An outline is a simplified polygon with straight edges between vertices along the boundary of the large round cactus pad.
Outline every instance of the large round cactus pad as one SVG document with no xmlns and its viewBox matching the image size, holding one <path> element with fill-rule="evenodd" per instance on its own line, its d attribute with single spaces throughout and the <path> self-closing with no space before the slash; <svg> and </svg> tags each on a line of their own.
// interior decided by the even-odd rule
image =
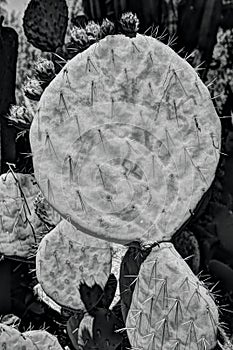
<svg viewBox="0 0 233 350">
<path fill-rule="evenodd" d="M 141 35 L 131 38 L 121 35 L 106 37 L 69 61 L 45 91 L 40 101 L 37 115 L 33 121 L 30 135 L 35 173 L 37 179 L 44 194 L 50 203 L 64 217 L 68 216 L 73 224 L 79 229 L 91 235 L 120 243 L 126 243 L 136 239 L 147 242 L 169 238 L 188 218 L 213 180 L 219 157 L 221 127 L 207 88 L 201 81 L 193 68 L 170 48 L 153 38 Z"/>
</svg>

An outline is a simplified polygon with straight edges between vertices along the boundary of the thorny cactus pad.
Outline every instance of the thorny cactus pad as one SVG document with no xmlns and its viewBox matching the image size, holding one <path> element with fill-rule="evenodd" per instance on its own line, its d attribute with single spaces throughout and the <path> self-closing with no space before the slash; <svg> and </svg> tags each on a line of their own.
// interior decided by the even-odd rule
<svg viewBox="0 0 233 350">
<path fill-rule="evenodd" d="M 0 254 L 12 256 L 12 255 L 20 257 L 28 257 L 35 253 L 37 245 L 41 237 L 43 231 L 43 227 L 41 222 L 35 213 L 33 203 L 35 196 L 40 192 L 34 178 L 30 175 L 20 174 L 14 174 L 10 173 L 1 175 L 0 178 Z"/>
<path fill-rule="evenodd" d="M 108 243 L 97 239 L 88 237 L 79 231 L 67 221 L 63 220 L 48 234 L 44 237 L 39 246 L 36 257 L 36 272 L 38 280 L 47 295 L 60 305 L 74 309 L 85 309 L 81 300 L 79 292 L 79 285 L 84 282 L 87 286 L 91 287 L 96 284 L 103 288 L 107 282 L 111 269 L 111 250 Z"/>
<path fill-rule="evenodd" d="M 133 348 L 142 349 L 164 350 L 173 349 L 178 349 L 182 350 L 187 349 L 193 350 L 198 348 L 208 350 L 214 348 L 217 342 L 218 318 L 218 310 L 210 293 L 194 274 L 185 262 L 170 243 L 162 243 L 160 247 L 154 248 L 141 266 L 137 280 L 130 308 L 126 322 L 127 331 L 130 342 Z"/>
<path fill-rule="evenodd" d="M 124 244 L 134 240 L 145 242 L 168 240 L 189 217 L 212 182 L 219 159 L 221 126 L 219 119 L 214 109 L 208 90 L 201 81 L 193 68 L 170 48 L 153 38 L 138 34 L 132 38 L 122 35 L 107 36 L 71 60 L 66 65 L 46 89 L 39 103 L 37 114 L 33 121 L 30 134 L 35 175 L 45 196 L 53 207 L 64 217 L 68 215 L 71 221 L 78 229 L 95 237 Z"/>
<path fill-rule="evenodd" d="M 0 324 L 0 345 L 1 349 L 10 350 L 34 350 L 36 349 L 32 341 L 17 330 L 14 328 L 10 326 L 8 326 L 4 324 Z"/>
<path fill-rule="evenodd" d="M 62 350 L 62 348 L 57 339 L 54 335 L 51 334 L 44 330 L 31 330 L 33 331 L 28 331 L 23 333 L 23 334 L 26 338 L 30 339 L 34 346 L 34 349 L 38 350 L 42 350 L 46 349 L 51 350 Z"/>
</svg>

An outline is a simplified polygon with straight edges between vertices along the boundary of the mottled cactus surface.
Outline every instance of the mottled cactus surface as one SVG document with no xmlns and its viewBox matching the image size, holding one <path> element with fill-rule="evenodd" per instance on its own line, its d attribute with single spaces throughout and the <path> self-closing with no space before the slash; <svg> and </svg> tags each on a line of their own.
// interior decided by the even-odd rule
<svg viewBox="0 0 233 350">
<path fill-rule="evenodd" d="M 185 262 L 170 243 L 163 243 L 158 247 L 154 248 L 150 254 L 141 266 L 134 291 L 132 300 L 126 323 L 129 340 L 133 348 L 148 349 L 193 349 L 212 349 L 216 346 L 217 332 L 217 328 L 219 324 L 218 313 L 217 307 L 210 293 L 193 273 Z"/>
<path fill-rule="evenodd" d="M 100 290 L 96 303 L 102 295 L 102 291 L 108 279 L 111 269 L 112 258 L 110 246 L 107 242 L 93 238 L 88 237 L 79 231 L 68 222 L 64 220 L 48 234 L 44 237 L 39 246 L 36 257 L 36 271 L 38 280 L 46 294 L 54 300 L 60 305 L 76 309 L 85 309 L 79 293 L 79 288 L 82 282 L 91 287 L 96 284 L 100 286 Z"/>
<path fill-rule="evenodd" d="M 28 338 L 14 328 L 10 326 L 8 326 L 4 324 L 0 324 L 0 345 L 2 349 L 7 350 L 35 350 L 34 344 L 30 338 Z"/>
<path fill-rule="evenodd" d="M 68 216 L 72 223 L 80 230 L 93 236 L 124 244 L 134 240 L 145 242 L 151 242 L 169 239 L 188 218 L 212 182 L 218 162 L 221 129 L 219 119 L 214 109 L 208 90 L 201 81 L 193 68 L 170 48 L 152 37 L 137 34 L 132 38 L 122 35 L 110 35 L 94 44 L 71 60 L 66 65 L 45 90 L 39 102 L 37 114 L 32 123 L 30 134 L 35 175 L 45 196 L 51 204 L 64 218 Z"/>
<path fill-rule="evenodd" d="M 39 188 L 33 176 L 18 173 L 14 174 L 10 172 L 9 173 L 0 175 L 0 253 L 4 255 L 23 257 L 28 257 L 35 253 L 37 246 L 43 234 L 43 224 L 37 216 L 34 210 L 33 202 L 36 196 L 39 192 Z"/>
<path fill-rule="evenodd" d="M 34 349 L 39 350 L 62 350 L 62 348 L 58 341 L 56 337 L 44 330 L 33 330 L 25 332 L 24 331 L 23 336 L 24 336 L 32 341 L 33 345 L 34 345 Z"/>
<path fill-rule="evenodd" d="M 65 0 L 55 0 L 51 1 L 43 0 L 31 0 L 29 3 L 24 15 L 23 22 L 24 31 L 28 41 L 36 47 L 43 51 L 53 52 L 58 47 L 62 45 L 64 41 L 66 31 L 68 22 L 68 9 Z"/>
<path fill-rule="evenodd" d="M 17 329 L 12 326 L 9 326 L 4 324 L 0 324 L 0 343 L 1 349 L 8 350 L 42 350 L 46 349 L 53 350 L 62 350 L 62 348 L 58 341 L 56 337 L 44 330 L 38 330 L 28 331 L 24 333 L 20 333 Z"/>
</svg>

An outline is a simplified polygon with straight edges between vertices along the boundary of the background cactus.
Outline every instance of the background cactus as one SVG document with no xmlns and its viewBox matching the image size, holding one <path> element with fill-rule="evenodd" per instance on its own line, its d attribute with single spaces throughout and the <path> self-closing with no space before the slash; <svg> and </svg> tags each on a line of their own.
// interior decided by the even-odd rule
<svg viewBox="0 0 233 350">
<path fill-rule="evenodd" d="M 9 111 L 10 104 L 15 104 L 15 91 L 16 69 L 17 58 L 18 40 L 18 36 L 15 30 L 11 28 L 3 26 L 4 17 L 1 14 L 0 21 L 0 28 L 1 42 L 0 59 L 2 63 L 0 69 L 0 88 L 1 92 L 0 111 L 0 116 L 6 115 Z M 1 118 L 1 173 L 5 172 L 8 168 L 5 162 L 14 162 L 16 159 L 16 146 L 15 144 L 16 130 L 13 130 L 8 126 L 7 121 Z"/>
<path fill-rule="evenodd" d="M 64 41 L 67 26 L 68 22 L 68 9 L 65 0 L 60 0 L 54 1 L 49 3 L 46 1 L 31 0 L 24 14 L 23 24 L 24 28 L 25 34 L 30 42 L 36 47 L 43 51 L 54 52 L 56 48 L 62 45 Z"/>
</svg>

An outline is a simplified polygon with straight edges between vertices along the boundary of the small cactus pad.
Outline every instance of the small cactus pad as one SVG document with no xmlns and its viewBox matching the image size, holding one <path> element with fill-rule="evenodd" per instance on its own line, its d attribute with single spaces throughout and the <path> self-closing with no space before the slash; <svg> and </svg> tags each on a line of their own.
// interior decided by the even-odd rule
<svg viewBox="0 0 233 350">
<path fill-rule="evenodd" d="M 177 252 L 171 243 L 163 243 L 158 247 L 154 248 L 146 259 L 142 264 L 140 270 L 126 322 L 127 332 L 132 348 L 148 349 L 159 350 L 178 349 L 182 350 L 187 349 L 193 350 L 199 348 L 208 350 L 214 348 L 217 342 L 218 316 L 218 309 L 210 293 L 194 274 L 185 262 Z"/>
<path fill-rule="evenodd" d="M 122 321 L 118 320 L 114 313 L 110 310 L 102 308 L 97 309 L 93 324 L 93 338 L 98 349 L 105 350 L 115 350 L 122 341 L 123 337 L 121 333 L 115 332 L 123 327 Z"/>
<path fill-rule="evenodd" d="M 34 344 L 33 344 L 31 340 L 19 332 L 19 331 L 12 327 L 1 323 L 0 326 L 0 348 L 4 350 L 35 350 Z"/>
<path fill-rule="evenodd" d="M 28 331 L 23 333 L 23 335 L 33 343 L 34 347 L 34 349 L 39 350 L 49 349 L 50 350 L 62 350 L 62 348 L 57 339 L 54 335 L 51 334 L 44 330 L 31 330 L 33 331 Z"/>
<path fill-rule="evenodd" d="M 48 1 L 46 0 L 31 0 L 28 5 L 27 9 L 25 11 L 23 21 L 23 25 L 25 34 L 29 42 L 37 48 L 43 51 L 54 52 L 56 48 L 62 45 L 64 41 L 67 26 L 68 22 L 68 9 L 65 0 Z"/>
<path fill-rule="evenodd" d="M 79 290 L 80 284 L 83 283 L 90 287 L 97 284 L 103 289 L 108 279 L 111 269 L 111 250 L 108 243 L 85 235 L 79 231 L 67 221 L 63 220 L 48 234 L 42 240 L 39 246 L 36 257 L 36 272 L 38 280 L 46 294 L 61 306 L 68 307 L 76 310 L 85 308 L 80 297 Z"/>
<path fill-rule="evenodd" d="M 53 207 L 64 217 L 69 216 L 72 224 L 82 231 L 96 237 L 123 244 L 138 240 L 146 243 L 169 239 L 187 219 L 213 181 L 219 158 L 221 135 L 220 121 L 216 113 L 208 91 L 193 68 L 170 48 L 152 37 L 138 34 L 133 38 L 123 35 L 110 35 L 94 44 L 68 62 L 43 93 L 38 106 L 38 112 L 32 123 L 30 134 L 35 175 L 45 196 Z"/>
<path fill-rule="evenodd" d="M 33 201 L 35 197 L 39 192 L 39 188 L 34 179 L 31 175 L 20 174 L 18 173 L 14 174 L 10 173 L 0 175 L 0 254 L 11 256 L 14 255 L 20 257 L 25 257 L 30 255 L 35 251 L 34 246 L 40 241 L 40 233 L 42 226 L 41 222 L 34 211 Z"/>
<path fill-rule="evenodd" d="M 115 332 L 123 327 L 122 322 L 118 319 L 112 311 L 104 308 L 98 308 L 95 313 L 94 317 L 86 314 L 81 321 L 78 318 L 76 322 L 73 317 L 72 324 L 73 325 L 69 325 L 70 331 L 73 329 L 71 336 L 72 342 L 75 348 L 79 349 L 78 345 L 82 349 L 89 350 L 93 349 L 100 350 L 115 350 L 123 340 L 123 337 L 121 333 Z"/>
</svg>

